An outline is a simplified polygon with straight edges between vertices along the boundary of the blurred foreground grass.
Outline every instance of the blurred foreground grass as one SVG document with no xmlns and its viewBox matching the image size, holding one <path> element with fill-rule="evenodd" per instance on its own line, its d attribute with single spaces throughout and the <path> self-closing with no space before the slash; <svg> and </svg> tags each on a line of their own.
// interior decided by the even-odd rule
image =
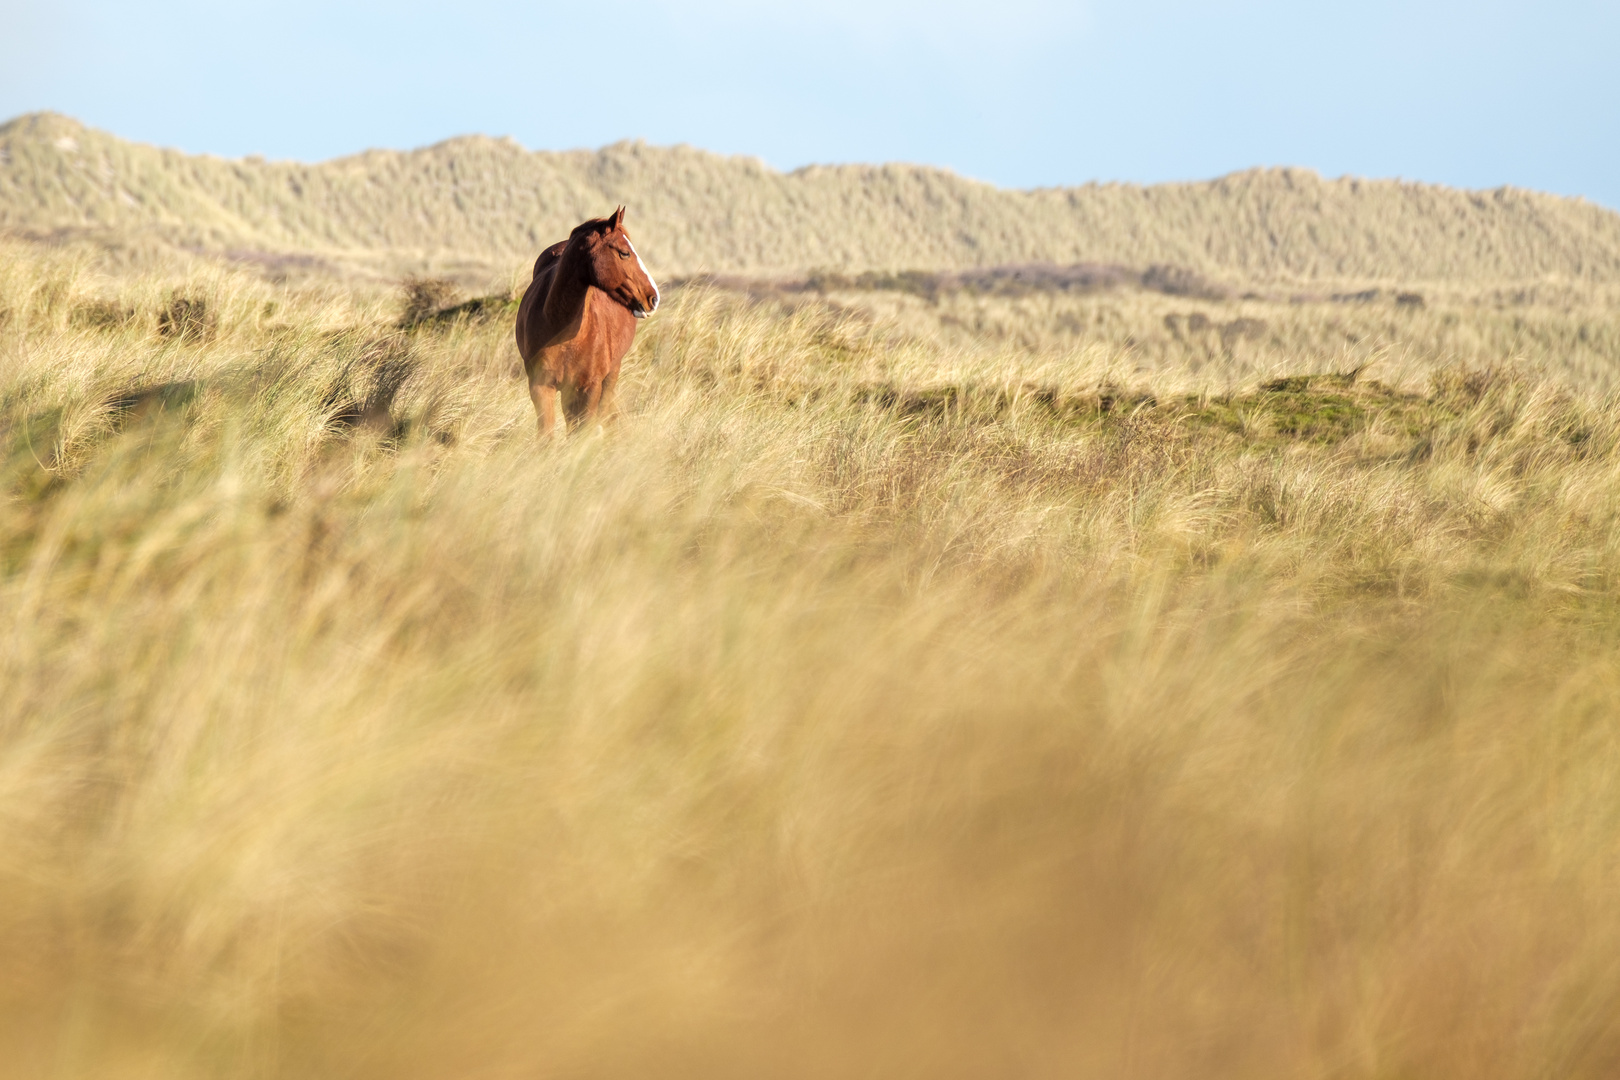
<svg viewBox="0 0 1620 1080">
<path fill-rule="evenodd" d="M 1448 365 L 1442 349 L 1354 380 L 1329 378 L 1331 349 L 1256 374 L 1139 364 L 1123 345 L 945 340 L 827 304 L 775 305 L 690 289 L 647 325 L 626 365 L 628 415 L 616 429 L 539 447 L 502 319 L 395 328 L 389 299 L 342 291 L 286 292 L 239 277 L 99 282 L 75 266 L 17 256 L 0 273 L 0 606 L 0 1062 L 16 1077 L 189 1078 L 1068 1076 L 1605 1077 L 1620 1069 L 1620 802 L 1614 797 L 1620 735 L 1620 406 L 1565 376 L 1553 353 L 1495 369 Z"/>
</svg>

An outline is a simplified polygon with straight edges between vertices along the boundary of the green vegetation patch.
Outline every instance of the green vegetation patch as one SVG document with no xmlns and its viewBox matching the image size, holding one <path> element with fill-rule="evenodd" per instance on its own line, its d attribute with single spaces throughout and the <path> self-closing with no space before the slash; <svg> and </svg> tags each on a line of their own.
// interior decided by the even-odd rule
<svg viewBox="0 0 1620 1080">
<path fill-rule="evenodd" d="M 520 304 L 520 297 L 507 293 L 489 295 L 463 300 L 458 286 L 448 279 L 411 277 L 401 283 L 402 295 L 401 317 L 398 324 L 401 329 L 414 329 L 420 327 L 445 327 L 461 322 L 485 322 L 498 318 L 513 318 Z"/>
<path fill-rule="evenodd" d="M 1295 376 L 1273 380 L 1248 393 L 1217 396 L 1193 395 L 1171 398 L 1113 387 L 1078 393 L 1053 386 L 1029 384 L 1012 387 L 961 385 L 908 389 L 885 384 L 864 386 L 856 391 L 856 400 L 910 416 L 976 422 L 1000 422 L 1016 415 L 1065 424 L 1104 424 L 1121 419 L 1155 420 L 1181 428 L 1185 433 L 1238 437 L 1255 446 L 1279 446 L 1291 443 L 1336 444 L 1367 429 L 1376 418 L 1392 422 L 1393 431 L 1414 437 L 1457 418 L 1456 402 L 1449 386 L 1440 384 L 1429 394 L 1400 392 L 1374 380 L 1358 381 L 1354 375 L 1324 374 Z"/>
<path fill-rule="evenodd" d="M 1357 382 L 1354 375 L 1328 375 L 1293 376 L 1271 380 L 1252 393 L 1204 399 L 1189 396 L 1185 401 L 1185 420 L 1229 432 L 1256 443 L 1306 442 L 1336 444 L 1366 429 L 1375 417 L 1394 421 L 1395 430 L 1411 436 L 1456 417 L 1444 393 L 1417 394 L 1400 392 L 1375 381 Z"/>
</svg>

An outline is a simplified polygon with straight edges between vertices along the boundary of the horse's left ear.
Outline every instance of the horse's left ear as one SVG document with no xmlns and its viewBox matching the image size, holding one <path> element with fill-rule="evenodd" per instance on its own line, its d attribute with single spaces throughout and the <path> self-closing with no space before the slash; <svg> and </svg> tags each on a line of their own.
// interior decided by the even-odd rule
<svg viewBox="0 0 1620 1080">
<path fill-rule="evenodd" d="M 609 220 L 609 226 L 610 230 L 617 230 L 622 228 L 626 208 L 622 205 L 617 208 L 615 212 Z"/>
</svg>

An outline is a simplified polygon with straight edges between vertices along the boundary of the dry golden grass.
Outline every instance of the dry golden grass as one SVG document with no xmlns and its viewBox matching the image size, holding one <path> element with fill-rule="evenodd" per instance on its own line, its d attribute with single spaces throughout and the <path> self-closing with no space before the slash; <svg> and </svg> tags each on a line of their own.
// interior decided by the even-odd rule
<svg viewBox="0 0 1620 1080">
<path fill-rule="evenodd" d="M 1403 389 L 1324 379 L 1263 392 L 1225 368 L 1145 370 L 1112 340 L 1054 330 L 1040 350 L 861 312 L 687 290 L 644 327 L 626 367 L 628 417 L 614 430 L 538 447 L 504 322 L 451 321 L 401 333 L 391 295 L 285 289 L 217 272 L 188 280 L 99 281 L 79 267 L 13 250 L 0 266 L 0 417 L 6 502 L 0 527 L 0 1056 L 11 1077 L 457 1078 L 659 1076 L 1608 1077 L 1620 1066 L 1615 769 L 1620 739 L 1620 405 L 1564 377 L 1560 354 L 1529 356 L 1550 374 L 1413 365 Z M 158 332 L 175 299 L 201 300 L 214 319 L 205 333 Z"/>
<path fill-rule="evenodd" d="M 991 377 L 994 370 L 1015 364 L 1022 378 L 1064 380 L 1078 357 L 1116 368 L 1115 379 L 1132 381 L 1144 378 L 1233 391 L 1272 375 L 1359 370 L 1386 381 L 1423 385 L 1434 370 L 1458 364 L 1481 368 L 1508 361 L 1566 383 L 1598 390 L 1611 389 L 1620 375 L 1620 289 L 1605 286 L 1551 288 L 1479 287 L 1439 284 L 1412 291 L 1384 287 L 1371 300 L 1331 300 L 1331 294 L 1249 294 L 1213 300 L 1124 287 L 1080 294 L 1041 289 L 1019 296 L 984 295 L 958 289 L 927 297 L 895 291 L 834 289 L 824 293 L 765 293 L 782 301 L 825 301 L 866 321 L 930 343 L 926 364 L 935 379 L 953 377 L 940 369 L 941 356 Z"/>
</svg>

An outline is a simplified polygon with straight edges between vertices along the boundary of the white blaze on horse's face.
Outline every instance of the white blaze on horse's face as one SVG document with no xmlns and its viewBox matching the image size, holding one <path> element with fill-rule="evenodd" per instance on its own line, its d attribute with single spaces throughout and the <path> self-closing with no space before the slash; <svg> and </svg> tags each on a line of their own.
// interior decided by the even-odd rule
<svg viewBox="0 0 1620 1080">
<path fill-rule="evenodd" d="M 652 304 L 650 309 L 643 311 L 639 310 L 632 313 L 638 318 L 646 318 L 656 311 L 660 302 L 660 294 L 657 286 L 640 257 L 628 235 L 626 233 L 625 240 L 637 262 L 638 266 L 653 289 Z"/>
</svg>

